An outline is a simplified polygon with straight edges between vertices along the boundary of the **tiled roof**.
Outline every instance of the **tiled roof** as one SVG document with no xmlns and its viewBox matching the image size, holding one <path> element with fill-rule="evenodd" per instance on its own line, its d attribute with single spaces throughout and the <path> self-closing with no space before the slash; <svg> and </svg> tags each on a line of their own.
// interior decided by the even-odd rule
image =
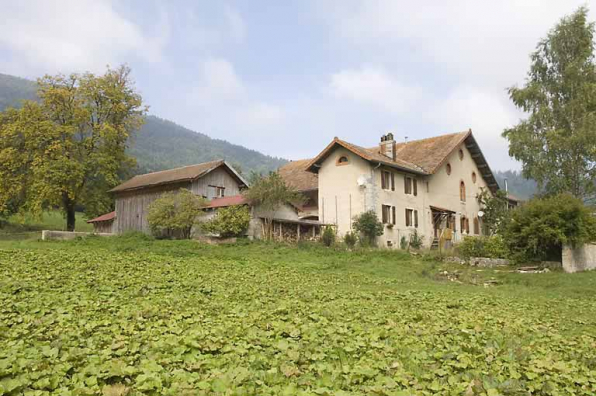
<svg viewBox="0 0 596 396">
<path fill-rule="evenodd" d="M 335 146 L 343 147 L 368 161 L 381 163 L 385 165 L 417 174 L 428 174 L 425 170 L 417 165 L 399 158 L 394 160 L 378 152 L 378 149 L 369 149 L 358 146 L 342 140 L 336 137 L 320 154 L 309 162 L 306 169 L 314 170 L 314 165 L 319 163 L 327 157 Z"/>
<path fill-rule="evenodd" d="M 306 191 L 318 189 L 318 175 L 308 171 L 306 167 L 311 160 L 310 158 L 305 160 L 292 161 L 284 165 L 278 169 L 278 172 L 287 185 L 299 191 Z"/>
<path fill-rule="evenodd" d="M 456 148 L 471 134 L 471 131 L 448 134 L 424 139 L 410 141 L 406 143 L 404 142 L 396 144 L 396 157 L 415 164 L 430 174 L 434 173 L 443 163 L 452 152 Z M 375 149 L 378 151 L 378 147 Z"/>
<path fill-rule="evenodd" d="M 92 223 L 106 221 L 114 220 L 116 217 L 116 213 L 114 210 L 113 212 L 107 213 L 93 219 L 87 221 L 87 223 Z"/>
<path fill-rule="evenodd" d="M 226 165 L 244 185 L 245 183 L 241 178 L 231 167 L 226 164 L 223 159 L 214 161 L 167 170 L 140 175 L 136 176 L 114 188 L 109 192 L 118 192 L 148 187 L 165 184 L 172 183 L 191 181 L 206 174 L 222 165 Z"/>
<path fill-rule="evenodd" d="M 248 202 L 244 196 L 240 195 L 233 196 L 229 196 L 220 198 L 215 198 L 210 201 L 206 208 L 216 208 L 233 206 L 246 204 Z"/>
</svg>

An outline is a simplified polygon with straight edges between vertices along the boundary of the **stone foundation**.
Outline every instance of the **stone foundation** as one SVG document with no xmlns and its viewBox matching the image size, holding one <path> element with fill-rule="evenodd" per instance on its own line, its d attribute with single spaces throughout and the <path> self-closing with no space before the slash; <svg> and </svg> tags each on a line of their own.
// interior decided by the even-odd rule
<svg viewBox="0 0 596 396">
<path fill-rule="evenodd" d="M 116 234 L 106 233 L 79 232 L 58 231 L 44 230 L 42 232 L 42 240 L 70 240 L 75 239 L 78 237 L 83 237 L 92 235 L 101 236 L 113 236 Z"/>
<path fill-rule="evenodd" d="M 572 273 L 596 269 L 596 244 L 587 244 L 578 247 L 574 247 L 567 245 L 563 247 L 562 258 L 562 265 L 565 272 Z"/>
</svg>

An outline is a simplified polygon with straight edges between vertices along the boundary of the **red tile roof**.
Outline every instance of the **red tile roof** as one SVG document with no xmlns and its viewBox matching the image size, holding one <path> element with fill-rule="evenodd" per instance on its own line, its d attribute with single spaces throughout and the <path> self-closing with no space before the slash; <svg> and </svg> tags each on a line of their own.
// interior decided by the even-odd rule
<svg viewBox="0 0 596 396">
<path fill-rule="evenodd" d="M 244 196 L 240 195 L 233 196 L 229 196 L 220 198 L 215 198 L 210 201 L 206 208 L 214 208 L 234 206 L 247 204 L 248 202 Z"/>
<path fill-rule="evenodd" d="M 298 160 L 289 162 L 278 169 L 279 175 L 283 178 L 287 185 L 299 191 L 310 191 L 318 189 L 318 175 L 315 173 L 309 172 L 306 167 L 312 159 L 307 159 L 305 160 Z"/>
<path fill-rule="evenodd" d="M 113 212 L 107 213 L 93 219 L 87 221 L 87 223 L 92 223 L 106 221 L 110 221 L 115 219 L 116 217 L 116 213 L 114 210 Z"/>
</svg>

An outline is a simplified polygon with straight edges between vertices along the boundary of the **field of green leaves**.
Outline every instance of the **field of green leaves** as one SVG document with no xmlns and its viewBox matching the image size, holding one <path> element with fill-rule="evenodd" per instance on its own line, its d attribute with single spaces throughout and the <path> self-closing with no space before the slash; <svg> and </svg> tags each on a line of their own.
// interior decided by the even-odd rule
<svg viewBox="0 0 596 396">
<path fill-rule="evenodd" d="M 140 238 L 93 238 L 70 242 L 0 242 L 0 395 L 467 395 L 596 395 L 596 274 L 495 274 L 504 284 L 491 288 L 441 281 L 432 276 L 443 269 L 443 264 L 397 252 L 345 252 L 316 247 L 293 247 L 259 243 L 208 247 L 191 241 L 151 241 Z"/>
</svg>

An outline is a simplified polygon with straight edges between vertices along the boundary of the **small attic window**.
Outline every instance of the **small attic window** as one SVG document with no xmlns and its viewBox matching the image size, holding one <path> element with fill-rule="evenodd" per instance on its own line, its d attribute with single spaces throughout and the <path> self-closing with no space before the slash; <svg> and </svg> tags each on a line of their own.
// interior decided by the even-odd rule
<svg viewBox="0 0 596 396">
<path fill-rule="evenodd" d="M 340 156 L 337 160 L 336 165 L 346 165 L 350 162 L 349 161 L 347 157 L 348 156 Z"/>
<path fill-rule="evenodd" d="M 462 160 L 463 160 L 464 156 L 464 153 L 462 149 L 460 149 L 458 153 L 459 155 L 459 159 Z"/>
<path fill-rule="evenodd" d="M 477 179 L 477 177 L 476 172 L 472 172 L 472 182 L 475 183 L 476 183 Z"/>
<path fill-rule="evenodd" d="M 446 167 L 446 171 L 447 175 L 450 175 L 451 173 L 451 169 L 452 171 L 450 163 L 447 163 Z"/>
</svg>

